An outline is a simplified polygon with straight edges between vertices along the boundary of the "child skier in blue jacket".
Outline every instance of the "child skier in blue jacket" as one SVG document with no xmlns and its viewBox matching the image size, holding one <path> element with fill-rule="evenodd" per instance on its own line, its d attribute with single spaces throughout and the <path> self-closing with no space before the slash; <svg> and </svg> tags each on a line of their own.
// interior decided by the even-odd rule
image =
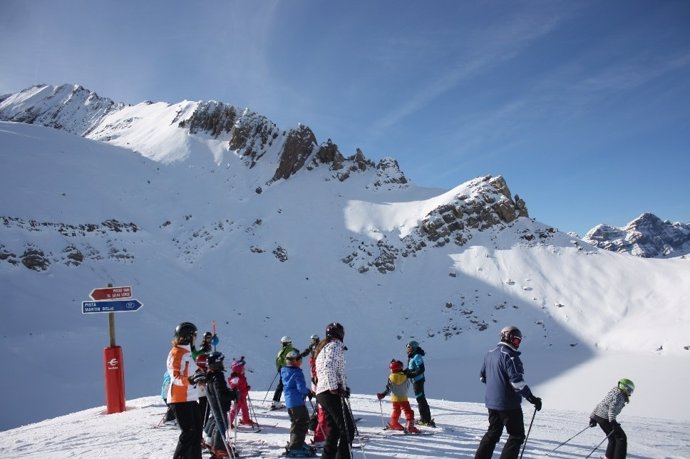
<svg viewBox="0 0 690 459">
<path fill-rule="evenodd" d="M 281 368 L 281 377 L 286 405 L 291 420 L 290 439 L 286 456 L 289 457 L 312 457 L 316 455 L 315 450 L 309 446 L 305 444 L 305 439 L 308 429 L 309 415 L 304 401 L 307 396 L 311 399 L 314 393 L 307 387 L 304 374 L 301 368 L 302 357 L 298 351 L 293 350 L 288 352 L 285 359 L 286 365 Z"/>
</svg>

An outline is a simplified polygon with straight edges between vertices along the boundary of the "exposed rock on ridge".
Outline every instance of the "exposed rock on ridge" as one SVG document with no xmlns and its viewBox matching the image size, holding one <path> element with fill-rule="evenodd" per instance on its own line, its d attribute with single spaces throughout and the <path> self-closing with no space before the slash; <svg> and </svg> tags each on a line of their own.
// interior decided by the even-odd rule
<svg viewBox="0 0 690 459">
<path fill-rule="evenodd" d="M 359 149 L 350 157 L 344 157 L 330 139 L 319 146 L 316 137 L 309 127 L 300 125 L 286 132 L 266 117 L 247 109 L 241 110 L 231 105 L 215 101 L 199 101 L 191 104 L 196 105 L 190 116 L 186 109 L 190 102 L 175 105 L 181 108 L 171 123 L 179 128 L 188 130 L 191 135 L 205 133 L 214 138 L 228 141 L 228 150 L 236 152 L 251 170 L 264 157 L 277 164 L 274 172 L 265 179 L 267 185 L 282 179 L 287 179 L 304 169 L 311 170 L 322 165 L 328 165 L 330 171 L 334 171 L 333 177 L 340 181 L 347 180 L 352 174 L 377 169 L 378 181 L 372 185 L 376 188 L 386 185 L 390 188 L 405 185 L 407 180 L 395 163 L 386 162 L 376 165 Z M 0 101 L 0 120 L 43 125 L 85 137 L 103 131 L 109 134 L 95 136 L 95 140 L 110 142 L 119 139 L 121 129 L 135 129 L 138 118 L 127 115 L 118 116 L 118 111 L 128 106 L 102 97 L 78 85 L 64 85 L 60 86 L 38 85 L 4 97 Z M 127 147 L 137 150 L 136 144 L 128 142 Z M 154 153 L 151 158 L 165 156 Z M 394 171 L 390 164 L 396 165 Z"/>
<path fill-rule="evenodd" d="M 416 229 L 408 235 L 396 241 L 393 235 L 386 235 L 375 243 L 352 239 L 351 246 L 355 246 L 351 253 L 345 256 L 342 261 L 362 273 L 372 268 L 382 273 L 394 271 L 398 257 L 409 257 L 428 247 L 442 247 L 451 243 L 461 247 L 472 238 L 472 232 L 493 229 L 500 230 L 505 228 L 520 217 L 529 217 L 525 202 L 516 195 L 514 200 L 503 177 L 484 176 L 470 181 L 464 192 L 455 196 L 451 201 L 434 209 L 423 218 Z M 522 235 L 526 242 L 533 239 L 542 240 L 549 235 Z"/>
</svg>

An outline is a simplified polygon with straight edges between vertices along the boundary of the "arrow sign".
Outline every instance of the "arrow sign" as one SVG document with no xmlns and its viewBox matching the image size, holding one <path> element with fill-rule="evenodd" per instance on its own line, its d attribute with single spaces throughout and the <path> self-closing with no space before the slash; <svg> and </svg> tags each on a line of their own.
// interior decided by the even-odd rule
<svg viewBox="0 0 690 459">
<path fill-rule="evenodd" d="M 92 290 L 89 296 L 94 300 L 108 300 L 122 298 L 130 298 L 132 295 L 132 291 L 130 286 L 125 286 L 121 287 L 115 287 L 97 288 Z"/>
<path fill-rule="evenodd" d="M 124 312 L 134 312 L 144 306 L 138 299 L 131 299 L 127 300 L 97 301 L 82 301 L 82 314 L 95 313 Z"/>
</svg>

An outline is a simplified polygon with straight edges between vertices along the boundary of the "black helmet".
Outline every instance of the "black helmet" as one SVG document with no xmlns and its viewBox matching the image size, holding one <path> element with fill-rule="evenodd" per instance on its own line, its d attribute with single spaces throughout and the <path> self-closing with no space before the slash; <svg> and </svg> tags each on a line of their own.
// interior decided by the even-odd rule
<svg viewBox="0 0 690 459">
<path fill-rule="evenodd" d="M 204 333 L 203 338 L 204 341 L 210 340 L 212 337 L 213 336 L 211 332 L 208 331 Z"/>
<path fill-rule="evenodd" d="M 183 341 L 191 342 L 191 338 L 197 331 L 197 327 L 193 323 L 189 322 L 182 322 L 176 327 L 175 332 L 175 337 L 183 339 Z"/>
<path fill-rule="evenodd" d="M 344 327 L 340 323 L 334 322 L 326 325 L 326 338 L 333 338 L 343 340 L 345 334 Z"/>
<path fill-rule="evenodd" d="M 214 351 L 208 356 L 207 361 L 207 365 L 210 371 L 222 371 L 224 368 L 223 364 L 224 358 L 224 354 L 218 351 Z"/>
<path fill-rule="evenodd" d="M 500 335 L 501 341 L 509 344 L 516 349 L 518 348 L 522 340 L 523 336 L 521 332 L 517 327 L 513 326 L 506 326 L 501 330 Z"/>
</svg>

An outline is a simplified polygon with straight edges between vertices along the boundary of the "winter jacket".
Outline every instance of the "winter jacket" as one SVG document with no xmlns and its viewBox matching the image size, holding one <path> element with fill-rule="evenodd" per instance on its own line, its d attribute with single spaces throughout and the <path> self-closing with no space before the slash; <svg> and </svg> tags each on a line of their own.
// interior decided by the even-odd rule
<svg viewBox="0 0 690 459">
<path fill-rule="evenodd" d="M 341 341 L 334 339 L 326 344 L 321 350 L 316 358 L 317 386 L 316 393 L 318 394 L 326 391 L 344 389 L 347 387 L 345 372 L 344 345 Z"/>
<path fill-rule="evenodd" d="M 245 374 L 241 373 L 242 374 L 233 372 L 228 379 L 228 384 L 230 388 L 236 390 L 242 394 L 247 394 L 249 390 L 249 386 Z"/>
<path fill-rule="evenodd" d="M 524 371 L 519 352 L 507 343 L 501 342 L 495 348 L 486 354 L 480 373 L 480 380 L 486 384 L 485 404 L 487 408 L 502 411 L 516 409 L 521 406 L 522 396 L 528 397 L 532 395 L 523 378 Z"/>
<path fill-rule="evenodd" d="M 616 417 L 621 412 L 625 405 L 629 400 L 628 396 L 617 387 L 610 390 L 601 402 L 597 405 L 592 413 L 592 416 L 596 415 L 601 418 L 606 419 L 610 422 L 616 421 Z"/>
<path fill-rule="evenodd" d="M 278 371 L 287 364 L 285 358 L 288 353 L 293 350 L 299 353 L 299 351 L 290 344 L 287 344 L 280 349 L 276 356 L 275 364 Z"/>
<path fill-rule="evenodd" d="M 167 360 L 167 370 L 170 376 L 171 380 L 167 395 L 167 403 L 178 403 L 198 400 L 199 394 L 196 386 L 190 384 L 189 379 L 197 370 L 196 362 L 192 358 L 190 345 L 175 345 L 170 351 Z"/>
<path fill-rule="evenodd" d="M 396 402 L 401 402 L 408 401 L 408 393 L 410 385 L 408 377 L 402 372 L 391 373 L 389 376 L 385 391 L 383 392 L 384 396 L 391 393 L 391 401 Z"/>
<path fill-rule="evenodd" d="M 425 379 L 425 368 L 423 358 L 425 354 L 424 350 L 420 347 L 417 347 L 408 357 L 408 361 L 407 372 L 408 376 L 413 382 L 424 381 Z"/>
<path fill-rule="evenodd" d="M 281 368 L 281 378 L 284 388 L 285 404 L 288 409 L 305 405 L 304 399 L 310 392 L 310 391 L 306 384 L 304 374 L 301 368 L 289 365 Z"/>
</svg>

